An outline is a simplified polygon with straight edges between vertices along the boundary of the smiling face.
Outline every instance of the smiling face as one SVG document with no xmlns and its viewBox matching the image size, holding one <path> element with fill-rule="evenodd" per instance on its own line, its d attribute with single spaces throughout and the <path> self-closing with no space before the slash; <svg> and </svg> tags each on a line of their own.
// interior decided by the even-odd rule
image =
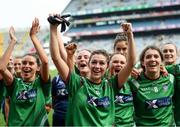
<svg viewBox="0 0 180 127">
<path fill-rule="evenodd" d="M 177 53 L 175 45 L 171 44 L 165 44 L 162 49 L 163 57 L 164 57 L 164 61 L 165 65 L 169 65 L 174 64 L 176 63 L 177 55 Z"/>
<path fill-rule="evenodd" d="M 24 81 L 29 82 L 33 81 L 34 80 L 35 80 L 36 73 L 38 70 L 39 69 L 37 63 L 36 58 L 32 56 L 28 55 L 27 55 L 23 57 L 22 62 L 22 68 L 21 75 Z"/>
<path fill-rule="evenodd" d="M 14 68 L 14 60 L 12 56 L 11 55 L 8 63 L 7 68 L 9 70 L 10 70 Z"/>
<path fill-rule="evenodd" d="M 11 72 L 10 73 L 14 75 L 14 59 L 11 55 L 8 63 L 7 65 L 7 69 Z"/>
<path fill-rule="evenodd" d="M 88 63 L 91 53 L 90 52 L 86 50 L 83 50 L 79 52 L 76 59 L 76 63 L 78 70 L 79 68 L 80 73 L 88 73 L 89 71 Z"/>
<path fill-rule="evenodd" d="M 120 54 L 116 54 L 112 56 L 110 62 L 109 61 L 109 65 L 110 73 L 111 71 L 113 75 L 117 74 L 126 64 L 126 60 L 125 56 L 124 56 Z"/>
<path fill-rule="evenodd" d="M 101 81 L 101 79 L 105 73 L 105 72 L 107 68 L 107 59 L 104 55 L 100 54 L 94 54 L 91 58 L 89 62 L 89 67 L 91 71 L 91 73 L 90 80 L 94 82 L 95 83 L 100 83 Z"/>
<path fill-rule="evenodd" d="M 21 61 L 23 59 L 19 58 L 15 58 L 14 63 L 14 69 L 16 73 L 20 73 L 21 72 L 21 68 L 22 64 Z"/>
<path fill-rule="evenodd" d="M 127 41 L 121 41 L 117 42 L 117 43 L 114 49 L 115 54 L 116 53 L 119 53 L 125 56 L 126 58 L 127 54 L 128 49 L 127 51 L 128 48 Z"/>
<path fill-rule="evenodd" d="M 142 62 L 143 67 L 144 65 L 145 70 L 145 74 L 148 75 L 155 74 L 159 74 L 160 72 L 160 66 L 162 62 L 161 56 L 160 55 L 158 51 L 154 49 L 150 49 L 146 50 L 146 51 L 144 55 L 144 58 Z"/>
</svg>

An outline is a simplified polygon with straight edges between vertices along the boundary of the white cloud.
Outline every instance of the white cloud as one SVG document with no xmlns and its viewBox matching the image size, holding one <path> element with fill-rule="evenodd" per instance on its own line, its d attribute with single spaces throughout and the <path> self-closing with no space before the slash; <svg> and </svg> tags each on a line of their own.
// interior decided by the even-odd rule
<svg viewBox="0 0 180 127">
<path fill-rule="evenodd" d="M 32 22 L 35 17 L 39 18 L 41 26 L 46 26 L 48 25 L 47 18 L 49 13 L 59 13 L 63 11 L 63 10 L 69 2 L 71 0 L 3 0 L 2 2 L 1 0 L 0 15 L 0 28 L 8 28 L 12 25 L 15 27 L 19 28 L 30 27 Z"/>
</svg>

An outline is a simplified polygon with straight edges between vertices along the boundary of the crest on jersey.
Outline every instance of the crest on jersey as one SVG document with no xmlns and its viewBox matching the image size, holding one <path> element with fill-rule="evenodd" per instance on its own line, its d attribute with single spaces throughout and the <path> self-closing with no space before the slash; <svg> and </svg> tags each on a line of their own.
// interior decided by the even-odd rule
<svg viewBox="0 0 180 127">
<path fill-rule="evenodd" d="M 163 86 L 163 90 L 166 91 L 168 90 L 168 84 L 164 84 Z"/>
</svg>

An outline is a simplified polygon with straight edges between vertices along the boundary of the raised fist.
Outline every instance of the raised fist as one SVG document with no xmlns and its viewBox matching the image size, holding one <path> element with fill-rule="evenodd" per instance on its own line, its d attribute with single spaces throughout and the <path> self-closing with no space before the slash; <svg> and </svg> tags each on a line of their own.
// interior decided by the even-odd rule
<svg viewBox="0 0 180 127">
<path fill-rule="evenodd" d="M 70 43 L 65 47 L 66 49 L 66 51 L 68 55 L 74 55 L 75 52 L 77 48 L 77 44 L 73 42 L 74 43 Z"/>
<path fill-rule="evenodd" d="M 122 28 L 124 33 L 131 33 L 132 31 L 132 27 L 131 23 L 125 23 L 121 24 L 121 26 Z"/>
</svg>

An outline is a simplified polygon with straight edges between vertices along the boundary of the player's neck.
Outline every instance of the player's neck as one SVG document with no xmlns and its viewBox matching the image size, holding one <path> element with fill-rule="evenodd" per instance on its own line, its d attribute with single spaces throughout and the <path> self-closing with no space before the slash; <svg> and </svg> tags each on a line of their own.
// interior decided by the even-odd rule
<svg viewBox="0 0 180 127">
<path fill-rule="evenodd" d="M 146 72 L 145 75 L 148 79 L 153 80 L 155 80 L 159 78 L 160 77 L 160 73 L 150 73 Z"/>
</svg>

